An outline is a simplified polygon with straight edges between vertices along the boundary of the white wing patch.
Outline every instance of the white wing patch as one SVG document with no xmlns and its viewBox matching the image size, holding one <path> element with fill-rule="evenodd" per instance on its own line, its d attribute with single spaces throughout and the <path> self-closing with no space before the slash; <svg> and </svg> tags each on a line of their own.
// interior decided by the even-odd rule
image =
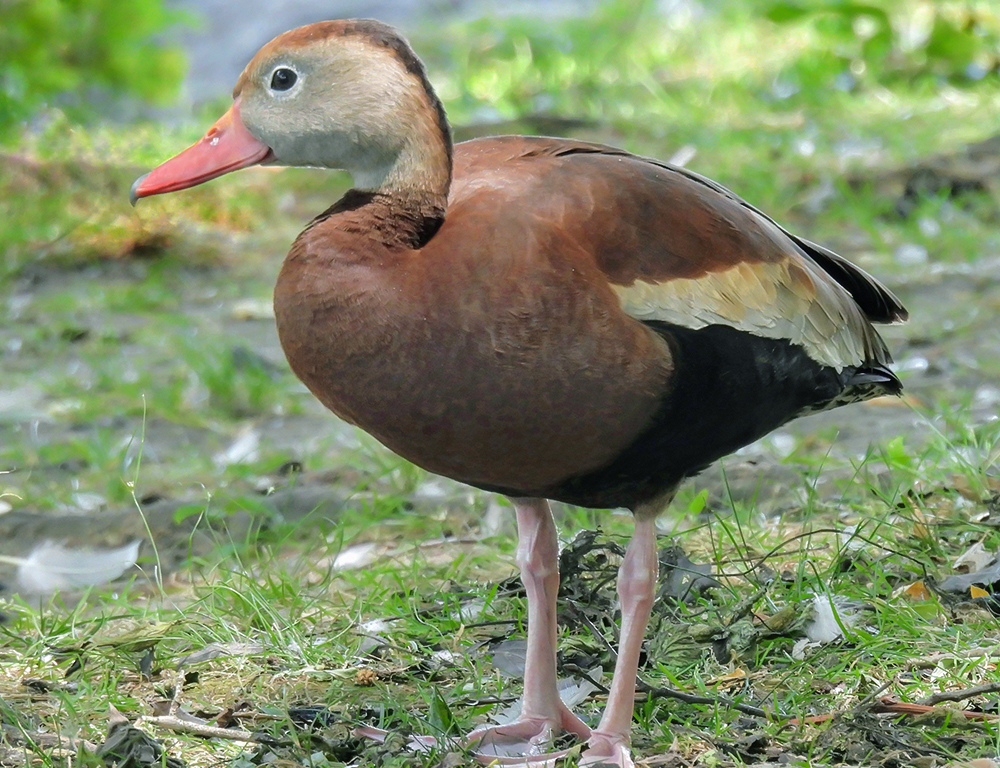
<svg viewBox="0 0 1000 768">
<path fill-rule="evenodd" d="M 641 321 L 662 321 L 693 329 L 715 324 L 725 325 L 766 338 L 785 340 L 802 347 L 811 359 L 839 370 L 875 360 L 879 343 L 874 331 L 847 291 L 809 261 L 791 257 L 780 262 L 741 263 L 727 270 L 706 273 L 696 278 L 678 278 L 657 282 L 637 280 L 628 286 L 612 285 L 626 313 Z"/>
</svg>

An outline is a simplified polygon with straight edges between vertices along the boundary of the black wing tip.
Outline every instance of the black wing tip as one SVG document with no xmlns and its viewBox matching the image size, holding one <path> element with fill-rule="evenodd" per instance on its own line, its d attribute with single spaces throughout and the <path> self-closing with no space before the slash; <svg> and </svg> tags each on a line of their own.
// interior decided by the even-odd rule
<svg viewBox="0 0 1000 768">
<path fill-rule="evenodd" d="M 903 323 L 909 320 L 909 311 L 901 304 L 897 302 L 890 317 L 885 322 L 893 324 Z"/>
<path fill-rule="evenodd" d="M 794 235 L 784 230 L 802 251 L 807 256 L 813 260 L 837 282 L 847 290 L 870 322 L 884 324 L 896 324 L 904 322 L 909 319 L 909 313 L 897 297 L 878 280 L 854 263 L 825 247 L 809 240 Z"/>
<path fill-rule="evenodd" d="M 875 301 L 860 305 L 865 315 L 871 322 L 883 324 L 900 324 L 906 322 L 909 318 L 909 312 L 894 294 L 877 281 L 866 274 L 862 272 L 871 282 L 867 287 L 875 290 Z M 850 291 L 857 302 L 857 297 L 850 287 L 845 285 Z"/>
</svg>

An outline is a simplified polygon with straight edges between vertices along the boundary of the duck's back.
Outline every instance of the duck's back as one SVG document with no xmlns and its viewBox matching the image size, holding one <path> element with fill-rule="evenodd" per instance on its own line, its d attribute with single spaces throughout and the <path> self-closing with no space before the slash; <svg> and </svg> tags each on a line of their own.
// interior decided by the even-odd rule
<svg viewBox="0 0 1000 768">
<path fill-rule="evenodd" d="M 336 210 L 305 232 L 290 255 L 275 294 L 282 340 L 294 369 L 326 404 L 417 464 L 468 483 L 514 495 L 548 496 L 588 506 L 636 506 L 698 469 L 804 412 L 898 390 L 898 382 L 886 368 L 888 352 L 870 322 L 900 319 L 906 314 L 892 295 L 865 273 L 828 251 L 792 236 L 730 192 L 694 174 L 609 148 L 557 139 L 502 137 L 458 144 L 454 153 L 454 177 L 446 213 L 428 240 L 415 250 L 370 241 L 365 232 L 392 216 L 390 200 Z M 303 313 L 314 336 L 303 337 Z"/>
</svg>

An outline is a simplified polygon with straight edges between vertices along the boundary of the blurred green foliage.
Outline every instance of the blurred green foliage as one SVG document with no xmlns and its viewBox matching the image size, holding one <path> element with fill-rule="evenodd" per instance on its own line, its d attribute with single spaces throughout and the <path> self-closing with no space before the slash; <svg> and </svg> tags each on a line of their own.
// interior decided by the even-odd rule
<svg viewBox="0 0 1000 768">
<path fill-rule="evenodd" d="M 954 81 L 974 81 L 997 72 L 1000 64 L 1000 15 L 995 3 L 953 2 L 949 1 L 906 3 L 885 0 L 870 2 L 845 2 L 841 0 L 777 0 L 768 4 L 765 15 L 775 23 L 812 27 L 815 42 L 809 51 L 808 65 L 815 73 L 824 68 L 850 72 L 854 79 L 886 82 L 901 78 L 942 77 Z"/>
<path fill-rule="evenodd" d="M 188 16 L 165 8 L 161 0 L 0 0 L 0 143 L 8 142 L 19 133 L 18 127 L 54 97 L 60 97 L 60 105 L 76 117 L 85 117 L 88 100 L 73 98 L 75 94 L 105 91 L 111 95 L 129 95 L 155 102 L 165 102 L 175 95 L 183 73 L 184 58 L 179 48 L 158 42 L 157 36 L 169 27 L 185 20 Z"/>
<path fill-rule="evenodd" d="M 458 122 L 487 122 L 552 112 L 587 119 L 595 117 L 613 118 L 614 105 L 630 105 L 647 100 L 650 74 L 659 72 L 675 48 L 676 37 L 652 0 L 606 0 L 586 16 L 565 18 L 545 25 L 532 15 L 517 15 L 500 18 L 489 16 L 459 25 L 442 35 L 420 40 L 420 52 L 435 68 L 435 83 Z"/>
<path fill-rule="evenodd" d="M 456 123 L 482 123 L 551 115 L 615 125 L 631 131 L 638 118 L 651 127 L 669 120 L 674 132 L 694 102 L 716 101 L 716 109 L 728 110 L 731 99 L 743 98 L 749 86 L 761 95 L 790 105 L 827 100 L 829 90 L 850 92 L 876 85 L 896 91 L 918 91 L 945 83 L 972 88 L 980 81 L 995 82 L 1000 65 L 1000 4 L 976 0 L 722 0 L 663 13 L 659 4 L 650 0 L 604 0 L 588 15 L 543 25 L 536 16 L 487 17 L 428 35 L 417 46 L 432 68 L 434 79 Z M 561 127 L 540 123 L 542 132 L 559 131 Z M 532 129 L 530 121 L 516 129 Z"/>
</svg>

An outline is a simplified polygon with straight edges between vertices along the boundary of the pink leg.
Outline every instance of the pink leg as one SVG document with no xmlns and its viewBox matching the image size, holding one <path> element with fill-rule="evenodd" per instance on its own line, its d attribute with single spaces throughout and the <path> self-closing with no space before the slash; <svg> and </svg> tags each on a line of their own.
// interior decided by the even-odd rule
<svg viewBox="0 0 1000 768">
<path fill-rule="evenodd" d="M 469 743 L 475 744 L 479 752 L 494 755 L 540 755 L 553 736 L 566 731 L 585 739 L 591 737 L 590 729 L 563 704 L 558 694 L 556 663 L 557 631 L 556 608 L 559 581 L 557 534 L 547 500 L 541 499 L 514 499 L 518 531 L 518 545 L 516 559 L 527 595 L 528 617 L 526 656 L 521 714 L 515 722 L 504 726 L 489 726 L 474 730 L 468 737 Z"/>
<path fill-rule="evenodd" d="M 599 725 L 593 731 L 581 760 L 580 766 L 608 765 L 629 768 L 633 766 L 629 751 L 631 722 L 633 714 L 636 677 L 643 638 L 650 616 L 658 573 L 658 560 L 655 525 L 656 509 L 641 509 L 636 511 L 634 533 L 619 571 L 618 588 L 622 614 L 622 624 L 618 656 L 607 704 Z"/>
</svg>

